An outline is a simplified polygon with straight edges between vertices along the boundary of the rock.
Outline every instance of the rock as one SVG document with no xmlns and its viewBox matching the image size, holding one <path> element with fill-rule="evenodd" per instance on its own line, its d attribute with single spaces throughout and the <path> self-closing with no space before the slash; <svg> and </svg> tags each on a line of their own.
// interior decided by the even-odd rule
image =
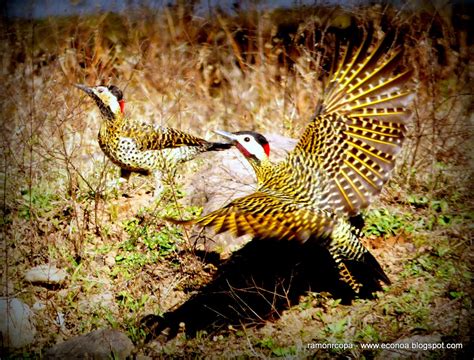
<svg viewBox="0 0 474 360">
<path fill-rule="evenodd" d="M 14 298 L 0 298 L 0 331 L 3 339 L 3 343 L 6 347 L 13 348 L 20 348 L 28 345 L 33 342 L 36 332 L 35 323 L 33 317 L 33 313 L 28 306 L 18 299 Z"/>
<path fill-rule="evenodd" d="M 59 269 L 53 265 L 49 264 L 44 264 L 35 267 L 27 271 L 25 275 L 25 280 L 35 284 L 43 284 L 56 285 L 61 284 L 65 280 L 67 276 L 67 272 L 61 269 Z"/>
<path fill-rule="evenodd" d="M 112 311 L 115 311 L 117 307 L 113 293 L 109 291 L 104 292 L 99 294 L 90 295 L 85 299 L 79 301 L 78 306 L 81 311 L 85 311 L 96 308 L 101 308 L 108 309 Z"/>
<path fill-rule="evenodd" d="M 37 311 L 38 312 L 46 309 L 46 305 L 42 302 L 40 301 L 36 301 L 33 305 L 32 307 L 33 311 Z"/>
<path fill-rule="evenodd" d="M 124 334 L 118 330 L 106 329 L 99 329 L 88 334 L 75 337 L 57 345 L 46 351 L 46 359 L 112 359 L 124 359 L 130 356 L 134 348 L 132 341 Z"/>
<path fill-rule="evenodd" d="M 105 263 L 108 267 L 113 268 L 111 267 L 115 266 L 116 262 L 115 257 L 114 255 L 109 255 L 105 257 Z"/>
<path fill-rule="evenodd" d="M 253 170 L 247 161 L 237 149 L 233 149 L 216 153 L 211 162 L 204 166 L 188 180 L 189 182 L 186 188 L 189 204 L 203 207 L 203 215 L 221 207 L 236 198 L 247 195 L 255 191 L 256 178 Z M 192 235 L 195 242 L 202 245 L 207 250 L 226 253 L 234 251 L 250 240 L 251 236 L 244 236 L 237 238 L 228 233 L 214 235 L 210 232 L 202 232 L 197 228 Z M 296 144 L 297 140 L 273 134 L 264 134 L 270 144 L 270 159 L 274 162 L 282 160 L 288 152 L 292 150 Z"/>
<path fill-rule="evenodd" d="M 443 344 L 441 335 L 435 334 L 429 335 L 417 335 L 407 338 L 399 339 L 393 343 L 387 344 L 390 348 L 385 349 L 375 358 L 378 359 L 390 360 L 401 359 L 425 359 L 427 355 L 432 356 L 435 351 L 443 351 Z"/>
</svg>

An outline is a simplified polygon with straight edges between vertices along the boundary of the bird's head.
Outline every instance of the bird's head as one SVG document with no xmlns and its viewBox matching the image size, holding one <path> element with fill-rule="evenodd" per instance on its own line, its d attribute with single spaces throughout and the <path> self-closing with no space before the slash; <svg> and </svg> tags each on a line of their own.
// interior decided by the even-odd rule
<svg viewBox="0 0 474 360">
<path fill-rule="evenodd" d="M 258 133 L 251 131 L 240 131 L 232 133 L 220 130 L 216 130 L 215 133 L 224 137 L 232 142 L 238 149 L 249 161 L 258 163 L 267 162 L 270 154 L 270 146 L 268 140 L 262 135 Z"/>
<path fill-rule="evenodd" d="M 107 119 L 112 120 L 116 118 L 119 114 L 123 114 L 124 110 L 125 102 L 123 98 L 123 93 L 117 86 L 113 85 L 106 86 L 102 85 L 89 87 L 89 86 L 79 84 L 75 84 L 76 87 L 82 90 L 90 96 L 95 101 L 101 112 L 102 116 Z"/>
</svg>

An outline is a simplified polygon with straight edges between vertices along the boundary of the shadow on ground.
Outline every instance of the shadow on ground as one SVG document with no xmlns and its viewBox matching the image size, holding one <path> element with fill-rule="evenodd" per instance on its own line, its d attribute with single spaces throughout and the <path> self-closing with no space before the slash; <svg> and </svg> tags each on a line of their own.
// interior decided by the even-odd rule
<svg viewBox="0 0 474 360">
<path fill-rule="evenodd" d="M 300 297 L 309 291 L 320 292 L 329 292 L 333 297 L 342 299 L 342 303 L 349 304 L 355 297 L 354 292 L 344 283 L 340 281 L 334 262 L 327 251 L 316 244 L 302 244 L 287 241 L 253 240 L 235 253 L 220 266 L 213 280 L 201 289 L 185 303 L 176 309 L 161 316 L 149 315 L 141 320 L 149 340 L 163 333 L 167 333 L 169 338 L 176 336 L 181 322 L 185 323 L 185 331 L 188 336 L 195 336 L 197 331 L 205 330 L 210 334 L 226 328 L 231 324 L 233 327 L 263 325 L 265 321 L 277 319 L 282 311 L 298 303 Z M 359 297 L 372 298 L 374 291 L 380 290 L 380 286 L 368 269 L 358 263 L 348 264 L 352 272 L 364 284 Z"/>
</svg>

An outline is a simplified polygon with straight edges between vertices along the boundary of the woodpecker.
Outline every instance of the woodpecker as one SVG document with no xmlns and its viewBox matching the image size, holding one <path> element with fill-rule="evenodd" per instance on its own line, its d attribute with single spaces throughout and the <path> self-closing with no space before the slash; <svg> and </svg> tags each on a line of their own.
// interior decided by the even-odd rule
<svg viewBox="0 0 474 360">
<path fill-rule="evenodd" d="M 202 227 L 212 227 L 215 233 L 230 231 L 236 236 L 250 234 L 259 239 L 295 240 L 303 243 L 307 241 L 319 241 L 332 255 L 342 280 L 358 294 L 362 285 L 352 274 L 347 264 L 357 262 L 365 264 L 373 271 L 375 280 L 390 284 L 389 279 L 378 262 L 360 241 L 361 231 L 349 222 L 361 212 L 380 191 L 389 178 L 404 139 L 410 114 L 407 108 L 412 99 L 412 89 L 407 84 L 411 77 L 411 69 L 397 69 L 402 55 L 402 48 L 393 48 L 389 36 L 374 44 L 368 35 L 359 47 L 348 46 L 343 54 L 342 59 L 334 68 L 333 73 L 313 116 L 296 146 L 283 161 L 274 164 L 269 160 L 270 145 L 263 135 L 250 131 L 240 131 L 232 133 L 221 131 L 216 132 L 231 141 L 248 161 L 255 172 L 257 180 L 256 191 L 248 196 L 235 199 L 223 207 L 200 218 L 192 220 L 171 220 L 183 224 L 194 223 Z"/>
<path fill-rule="evenodd" d="M 128 180 L 132 172 L 148 175 L 152 172 L 155 178 L 154 199 L 159 198 L 163 190 L 162 181 L 174 177 L 177 164 L 190 160 L 202 152 L 224 150 L 230 148 L 231 144 L 211 142 L 175 129 L 151 124 L 125 116 L 124 111 L 125 103 L 122 92 L 117 86 L 111 85 L 90 86 L 75 84 L 77 88 L 81 89 L 93 99 L 98 107 L 103 121 L 100 127 L 98 138 L 99 144 L 102 150 L 113 163 L 120 167 L 121 177 Z"/>
</svg>

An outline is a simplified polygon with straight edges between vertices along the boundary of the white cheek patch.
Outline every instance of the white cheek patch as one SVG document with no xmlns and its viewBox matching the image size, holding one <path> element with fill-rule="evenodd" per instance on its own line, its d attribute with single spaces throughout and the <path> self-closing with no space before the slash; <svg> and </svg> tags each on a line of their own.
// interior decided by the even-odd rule
<svg viewBox="0 0 474 360">
<path fill-rule="evenodd" d="M 97 86 L 94 91 L 95 95 L 101 99 L 104 103 L 105 105 L 109 107 L 113 114 L 118 114 L 116 113 L 122 112 L 121 109 L 120 105 L 116 97 L 110 91 L 107 87 L 101 86 Z"/>
<path fill-rule="evenodd" d="M 109 105 L 111 109 L 111 111 L 115 114 L 121 112 L 121 108 L 119 103 L 116 98 L 113 94 L 110 93 L 108 94 L 109 98 Z"/>
<path fill-rule="evenodd" d="M 251 142 L 243 142 L 244 145 L 242 145 L 247 151 L 249 153 L 254 156 L 259 160 L 263 160 L 263 159 L 267 158 L 267 156 L 263 147 L 258 143 L 254 140 L 251 140 Z"/>
<path fill-rule="evenodd" d="M 267 158 L 267 154 L 266 154 L 264 149 L 260 144 L 256 143 L 255 143 L 251 145 L 254 145 L 255 147 L 255 156 L 260 160 L 266 159 Z"/>
</svg>

